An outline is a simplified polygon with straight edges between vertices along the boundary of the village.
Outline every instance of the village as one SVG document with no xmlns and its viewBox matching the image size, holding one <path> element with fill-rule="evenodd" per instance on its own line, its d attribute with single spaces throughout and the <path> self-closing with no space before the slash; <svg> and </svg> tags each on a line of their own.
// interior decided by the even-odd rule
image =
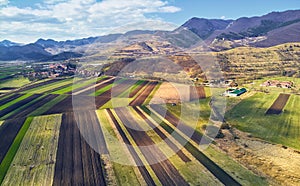
<svg viewBox="0 0 300 186">
<path fill-rule="evenodd" d="M 26 69 L 31 69 L 31 71 L 27 72 L 28 71 L 24 72 L 23 76 L 28 78 L 31 81 L 49 78 L 63 77 L 66 76 L 73 76 L 76 72 L 76 65 L 75 65 L 71 63 L 67 63 L 63 62 L 64 63 L 60 63 L 34 64 L 26 66 Z"/>
</svg>

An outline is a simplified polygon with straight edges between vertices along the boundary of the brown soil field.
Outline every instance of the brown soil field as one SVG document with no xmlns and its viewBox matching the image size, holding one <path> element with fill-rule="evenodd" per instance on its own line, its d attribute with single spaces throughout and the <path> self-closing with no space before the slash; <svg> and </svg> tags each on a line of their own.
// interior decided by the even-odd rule
<svg viewBox="0 0 300 186">
<path fill-rule="evenodd" d="M 3 105 L 9 102 L 22 96 L 24 95 L 22 94 L 13 94 L 9 96 L 9 97 L 1 99 L 0 101 L 0 105 Z"/>
<path fill-rule="evenodd" d="M 94 97 L 88 96 L 75 96 L 69 95 L 69 96 L 65 98 L 65 99 L 58 103 L 46 112 L 45 114 L 54 114 L 61 113 L 72 112 L 75 110 L 79 111 L 79 110 L 83 111 L 86 110 L 96 110 L 95 104 Z M 74 108 L 73 105 L 73 99 L 77 101 L 75 102 L 74 100 Z"/>
<path fill-rule="evenodd" d="M 290 94 L 285 94 L 281 93 L 271 106 L 266 113 L 268 115 L 273 114 L 277 114 L 277 115 L 282 113 L 282 111 L 286 104 L 290 96 Z"/>
<path fill-rule="evenodd" d="M 12 105 L 0 111 L 0 117 L 2 117 L 7 114 L 24 105 L 28 103 L 41 96 L 43 95 L 40 94 L 35 94 L 31 96 Z"/>
<path fill-rule="evenodd" d="M 206 94 L 203 86 L 197 87 L 199 86 L 195 87 L 192 87 L 191 85 L 190 90 L 190 98 L 191 102 L 193 100 L 202 99 L 206 98 Z"/>
<path fill-rule="evenodd" d="M 186 85 L 175 84 L 167 82 L 163 82 L 155 93 L 151 101 L 150 100 L 150 104 L 154 104 L 173 103 L 179 103 L 184 101 L 188 101 L 189 98 L 188 97 L 189 92 L 187 90 L 188 86 Z M 183 95 L 184 94 L 186 95 Z"/>
<path fill-rule="evenodd" d="M 145 121 L 160 137 L 162 140 L 166 140 L 165 141 L 168 145 L 182 160 L 182 161 L 187 162 L 191 161 L 182 151 L 182 150 L 175 145 L 172 141 L 168 139 L 168 136 L 167 136 L 151 122 L 137 107 L 133 107 L 133 108 Z"/>
<path fill-rule="evenodd" d="M 158 83 L 159 82 L 150 82 L 144 90 L 131 102 L 130 103 L 129 105 L 132 106 L 138 106 L 143 104 L 146 99 L 153 90 Z"/>
<path fill-rule="evenodd" d="M 65 113 L 63 115 L 58 145 L 58 149 L 55 168 L 54 182 L 53 184 L 54 186 L 59 185 L 106 185 L 104 173 L 104 169 L 101 163 L 101 159 L 99 154 L 93 150 L 81 135 L 75 120 L 74 113 Z"/>
<path fill-rule="evenodd" d="M 17 118 L 19 119 L 6 120 L 2 125 L 0 129 L 0 134 L 1 138 L 0 143 L 0 163 L 1 163 L 6 154 L 14 140 L 19 131 L 23 125 L 23 122 L 24 124 L 26 118 Z"/>
<path fill-rule="evenodd" d="M 34 111 L 38 109 L 40 108 L 38 107 L 42 107 L 45 104 L 49 102 L 58 96 L 59 95 L 48 95 L 46 96 L 40 100 L 35 103 L 32 104 L 27 106 L 27 107 L 21 110 L 20 112 L 13 114 L 7 118 L 10 118 L 8 119 L 15 118 L 25 117 L 29 114 Z"/>
<path fill-rule="evenodd" d="M 159 88 L 154 95 L 150 103 L 153 104 L 174 103 L 186 102 L 193 101 L 193 100 L 206 98 L 205 91 L 203 87 L 193 87 L 189 85 L 175 83 L 165 82 L 161 84 Z"/>
<path fill-rule="evenodd" d="M 165 156 L 159 149 L 152 140 L 147 134 L 147 133 L 140 128 L 139 125 L 125 109 L 121 108 L 114 109 L 129 133 L 139 147 L 142 153 L 160 181 L 164 185 L 188 185 L 188 184 L 169 160 Z M 151 148 L 144 148 L 147 146 L 151 146 Z"/>
<path fill-rule="evenodd" d="M 126 135 L 122 129 L 120 125 L 112 113 L 111 110 L 107 109 L 106 110 L 112 120 L 118 131 L 118 132 L 122 138 L 123 142 L 126 144 L 131 145 L 130 141 L 129 140 Z M 138 168 L 145 181 L 147 184 L 148 185 L 155 185 L 155 183 L 152 178 L 148 171 L 147 170 L 145 166 L 138 166 Z M 142 161 L 136 152 L 131 146 L 127 146 L 130 153 L 134 160 L 137 165 L 142 165 Z"/>
<path fill-rule="evenodd" d="M 133 98 L 141 89 L 149 83 L 149 81 L 145 81 L 142 83 L 132 91 L 129 93 L 129 98 Z"/>
<path fill-rule="evenodd" d="M 90 111 L 76 111 L 74 112 L 75 118 L 77 122 L 77 126 L 78 126 L 80 130 L 82 135 L 84 134 L 84 137 L 89 138 L 85 140 L 87 140 L 92 148 L 101 154 L 107 154 L 109 153 L 107 148 L 102 130 L 96 114 L 94 110 Z"/>
</svg>

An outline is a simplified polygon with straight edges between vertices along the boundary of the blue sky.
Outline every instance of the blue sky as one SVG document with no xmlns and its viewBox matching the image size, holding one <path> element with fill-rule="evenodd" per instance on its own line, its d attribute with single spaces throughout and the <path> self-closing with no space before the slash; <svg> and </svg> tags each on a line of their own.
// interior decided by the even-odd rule
<svg viewBox="0 0 300 186">
<path fill-rule="evenodd" d="M 262 15 L 274 11 L 281 11 L 295 9 L 300 9 L 300 0 L 253 0 L 249 1 L 243 0 L 144 0 L 0 0 L 0 40 L 8 39 L 13 41 L 26 43 L 33 42 L 39 38 L 52 38 L 58 40 L 63 40 L 102 35 L 111 33 L 122 32 L 135 29 L 152 29 L 171 30 L 182 24 L 192 17 L 216 18 L 229 19 L 236 19 L 240 17 L 248 17 Z"/>
</svg>

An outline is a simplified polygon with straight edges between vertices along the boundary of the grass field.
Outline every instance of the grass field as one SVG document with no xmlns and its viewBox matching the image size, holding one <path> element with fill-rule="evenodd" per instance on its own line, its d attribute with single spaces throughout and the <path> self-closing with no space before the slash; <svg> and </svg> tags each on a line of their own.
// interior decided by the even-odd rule
<svg viewBox="0 0 300 186">
<path fill-rule="evenodd" d="M 58 140 L 59 130 L 61 122 L 61 115 L 53 115 L 51 116 L 45 116 L 37 117 L 33 119 L 29 128 L 26 133 L 14 158 L 11 164 L 3 181 L 2 185 L 52 185 L 53 180 L 57 146 Z M 15 180 L 12 182 L 10 181 Z"/>
<path fill-rule="evenodd" d="M 30 83 L 29 79 L 28 78 L 20 77 L 22 76 L 11 79 L 7 80 L 7 81 L 2 82 L 1 81 L 0 88 L 7 87 L 13 87 L 17 88 L 25 85 Z"/>
<path fill-rule="evenodd" d="M 206 155 L 217 164 L 225 170 L 235 178 L 243 185 L 254 185 L 259 186 L 268 185 L 268 183 L 265 178 L 256 175 L 252 172 L 246 168 L 241 165 L 237 162 L 229 157 L 223 152 L 210 146 L 202 152 Z"/>
<path fill-rule="evenodd" d="M 292 94 L 284 109 L 282 114 L 278 115 L 266 115 L 265 113 L 273 103 L 279 94 L 280 93 L 272 93 L 268 94 L 262 93 L 256 93 L 255 95 L 249 98 L 242 101 L 238 104 L 231 110 L 227 112 L 226 117 L 228 121 L 234 126 L 243 131 L 251 133 L 253 136 L 261 138 L 271 142 L 281 144 L 295 148 L 300 149 L 299 139 L 300 135 L 300 110 L 296 108 L 300 105 L 300 96 Z"/>
</svg>

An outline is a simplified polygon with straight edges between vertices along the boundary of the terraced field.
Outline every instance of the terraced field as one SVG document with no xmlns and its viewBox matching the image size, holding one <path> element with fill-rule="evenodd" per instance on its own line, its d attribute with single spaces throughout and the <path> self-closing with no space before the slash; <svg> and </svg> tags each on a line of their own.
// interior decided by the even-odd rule
<svg viewBox="0 0 300 186">
<path fill-rule="evenodd" d="M 180 121 L 172 109 L 159 105 L 149 105 L 163 82 L 147 80 L 138 80 L 109 77 L 101 77 L 87 80 L 79 79 L 72 85 L 73 79 L 63 79 L 43 81 L 15 90 L 0 98 L 0 137 L 0 183 L 4 185 L 13 185 L 17 184 L 34 185 L 38 184 L 43 185 L 242 185 L 249 182 L 240 178 L 241 173 L 245 176 L 255 180 L 257 184 L 263 185 L 266 181 L 229 158 L 224 153 L 211 149 L 208 153 L 201 150 L 198 145 L 203 135 L 199 129 L 195 130 L 188 124 L 188 120 Z M 206 98 L 205 90 L 201 87 L 196 90 L 196 95 L 187 95 L 193 99 Z M 119 104 L 118 108 L 112 107 L 111 99 L 127 100 L 125 105 Z M 224 165 L 225 160 L 231 162 L 233 169 Z M 217 163 L 213 159 L 217 154 L 220 159 Z M 200 120 L 206 120 L 206 116 L 200 116 Z M 208 105 L 204 107 L 209 109 L 208 102 L 200 101 Z"/>
</svg>

